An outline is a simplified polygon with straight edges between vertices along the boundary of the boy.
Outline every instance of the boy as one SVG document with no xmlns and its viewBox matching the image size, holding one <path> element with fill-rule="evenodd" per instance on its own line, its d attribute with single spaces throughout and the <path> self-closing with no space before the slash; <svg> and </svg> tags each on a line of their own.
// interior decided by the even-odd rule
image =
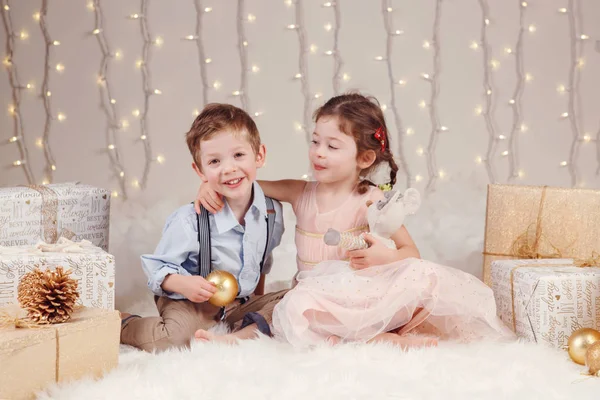
<svg viewBox="0 0 600 400">
<path fill-rule="evenodd" d="M 284 230 L 281 204 L 266 197 L 256 181 L 256 170 L 264 164 L 266 152 L 255 123 L 247 113 L 235 106 L 224 104 L 209 104 L 195 120 L 185 138 L 193 159 L 192 167 L 203 182 L 223 194 L 226 205 L 221 211 L 213 215 L 204 210 L 197 215 L 192 204 L 181 207 L 168 218 L 160 241 L 154 254 L 141 256 L 142 264 L 155 300 L 160 316 L 142 318 L 136 315 L 124 316 L 121 333 L 121 342 L 149 351 L 159 351 L 174 347 L 187 347 L 194 336 L 200 340 L 213 340 L 231 342 L 241 339 L 256 337 L 258 331 L 270 336 L 270 325 L 273 308 L 286 291 L 262 295 L 264 287 L 264 274 L 268 273 L 272 264 L 271 252 L 279 244 Z M 231 273 L 237 278 L 240 291 L 235 301 L 223 309 L 206 302 L 216 291 L 216 287 L 205 279 L 211 270 L 223 270 Z M 234 333 L 218 337 L 207 330 L 220 320 L 228 324 Z"/>
</svg>

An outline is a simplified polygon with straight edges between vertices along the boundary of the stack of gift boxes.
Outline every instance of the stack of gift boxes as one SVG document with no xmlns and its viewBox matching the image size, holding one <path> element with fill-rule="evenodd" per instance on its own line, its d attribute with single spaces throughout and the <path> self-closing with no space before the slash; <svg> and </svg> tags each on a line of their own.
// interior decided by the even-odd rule
<svg viewBox="0 0 600 400">
<path fill-rule="evenodd" d="M 530 341 L 546 344 L 556 348 L 565 348 L 570 335 L 581 327 L 600 329 L 600 191 L 546 187 L 505 185 L 489 185 L 488 190 L 484 251 L 484 281 L 493 288 L 499 317 L 521 337 Z"/>
<path fill-rule="evenodd" d="M 0 188 L 0 323 L 0 398 L 18 399 L 31 397 L 50 383 L 67 381 L 86 376 L 99 376 L 117 365 L 120 327 L 119 313 L 114 310 L 115 276 L 115 258 L 108 253 L 110 202 L 110 191 L 76 183 Z M 24 310 L 19 309 L 17 297 L 19 282 L 24 275 L 36 269 L 54 269 L 59 266 L 71 271 L 70 276 L 78 282 L 79 299 L 77 308 L 69 321 L 61 324 L 35 326 L 23 321 Z"/>
</svg>

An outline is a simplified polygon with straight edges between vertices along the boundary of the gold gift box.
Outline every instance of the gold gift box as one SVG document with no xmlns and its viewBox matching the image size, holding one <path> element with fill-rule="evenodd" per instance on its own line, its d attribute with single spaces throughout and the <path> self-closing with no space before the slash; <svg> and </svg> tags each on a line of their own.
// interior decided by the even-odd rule
<svg viewBox="0 0 600 400">
<path fill-rule="evenodd" d="M 599 255 L 600 251 L 600 191 L 587 189 L 577 189 L 540 186 L 527 186 L 493 184 L 488 185 L 483 272 L 484 282 L 491 286 L 491 263 L 496 260 L 507 259 L 550 258 L 571 258 L 577 260 L 586 260 Z"/>
<path fill-rule="evenodd" d="M 75 311 L 70 321 L 62 324 L 37 326 L 25 328 L 6 327 L 0 328 L 0 399 L 33 399 L 36 392 L 42 390 L 51 383 L 75 380 L 87 376 L 98 377 L 116 366 L 118 361 L 120 334 L 120 312 L 84 307 Z M 5 308 L 6 314 L 14 315 L 10 308 Z"/>
</svg>

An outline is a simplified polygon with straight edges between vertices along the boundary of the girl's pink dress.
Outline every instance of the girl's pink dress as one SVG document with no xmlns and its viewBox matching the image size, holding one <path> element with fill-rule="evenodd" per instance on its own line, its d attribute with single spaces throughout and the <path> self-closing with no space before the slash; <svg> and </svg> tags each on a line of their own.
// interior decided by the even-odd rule
<svg viewBox="0 0 600 400">
<path fill-rule="evenodd" d="M 485 339 L 499 340 L 513 338 L 514 334 L 496 317 L 496 306 L 491 289 L 474 276 L 456 269 L 413 258 L 360 270 L 350 268 L 343 249 L 326 245 L 323 240 L 324 233 L 330 228 L 358 234 L 368 231 L 366 200 L 379 201 L 383 196 L 379 189 L 373 188 L 362 196 L 356 192 L 336 209 L 325 213 L 319 213 L 315 195 L 318 182 L 309 182 L 294 207 L 297 219 L 296 236 L 298 272 L 295 285 L 274 309 L 273 328 L 275 336 L 298 347 L 315 345 L 334 335 L 348 342 L 365 342 L 384 332 L 395 331 L 402 335 L 407 334 L 433 335 L 443 339 L 466 341 Z"/>
</svg>

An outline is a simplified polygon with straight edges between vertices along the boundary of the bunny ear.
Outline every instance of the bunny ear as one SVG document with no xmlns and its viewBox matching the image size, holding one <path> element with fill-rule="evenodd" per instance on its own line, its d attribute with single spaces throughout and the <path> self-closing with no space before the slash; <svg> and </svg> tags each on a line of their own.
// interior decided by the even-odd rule
<svg viewBox="0 0 600 400">
<path fill-rule="evenodd" d="M 421 199 L 420 194 L 417 190 L 413 188 L 409 188 L 404 192 L 404 196 L 403 201 L 406 208 L 407 214 L 414 214 L 419 208 L 421 204 Z"/>
</svg>

